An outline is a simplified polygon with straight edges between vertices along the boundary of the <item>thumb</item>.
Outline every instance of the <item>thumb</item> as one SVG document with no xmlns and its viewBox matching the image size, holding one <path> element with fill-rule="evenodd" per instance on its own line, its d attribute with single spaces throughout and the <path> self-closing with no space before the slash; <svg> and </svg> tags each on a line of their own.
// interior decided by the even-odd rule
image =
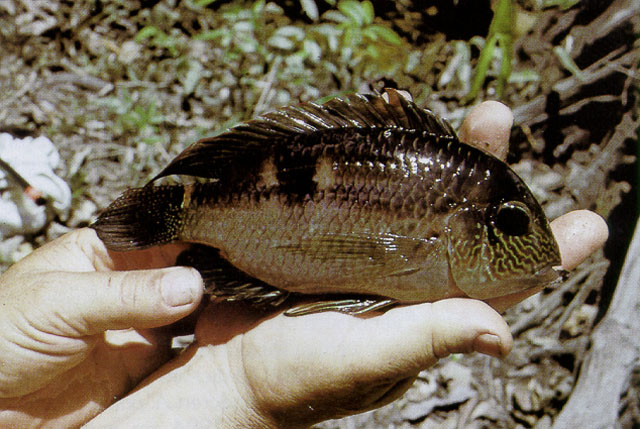
<svg viewBox="0 0 640 429">
<path fill-rule="evenodd" d="M 432 324 L 431 347 L 436 358 L 441 358 L 453 353 L 461 353 L 478 352 L 496 357 L 503 358 L 510 352 L 513 342 L 509 327 L 501 316 L 487 304 L 481 301 L 457 298 L 435 302 L 432 307 Z"/>
<path fill-rule="evenodd" d="M 508 325 L 500 315 L 484 302 L 465 298 L 451 298 L 431 303 L 408 306 L 390 310 L 380 317 L 371 319 L 381 326 L 369 326 L 374 334 L 367 339 L 377 353 L 388 354 L 388 356 L 376 356 L 380 361 L 394 362 L 398 365 L 418 371 L 433 365 L 438 360 L 452 353 L 469 353 L 474 351 L 497 357 L 504 357 L 510 352 L 513 342 Z"/>
<path fill-rule="evenodd" d="M 41 314 L 63 315 L 64 323 L 51 326 L 60 335 L 77 337 L 91 335 L 114 329 L 139 328 L 151 328 L 170 324 L 184 317 L 196 309 L 202 297 L 203 291 L 202 279 L 195 269 L 183 267 L 173 267 L 161 269 L 130 271 L 96 272 L 53 272 L 40 275 L 40 283 L 47 282 L 46 286 L 37 287 L 37 301 L 50 309 L 40 308 Z"/>
</svg>

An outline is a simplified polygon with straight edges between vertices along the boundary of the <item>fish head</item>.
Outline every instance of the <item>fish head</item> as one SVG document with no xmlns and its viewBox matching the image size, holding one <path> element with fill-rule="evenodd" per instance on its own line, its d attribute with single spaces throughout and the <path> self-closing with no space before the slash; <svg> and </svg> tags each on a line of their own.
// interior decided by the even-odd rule
<svg viewBox="0 0 640 429">
<path fill-rule="evenodd" d="M 503 296 L 548 284 L 557 279 L 560 274 L 553 268 L 561 264 L 559 249 L 543 210 L 525 185 L 516 177 L 518 182 L 512 192 L 493 192 L 488 200 L 480 203 L 457 207 L 447 221 L 449 269 L 457 287 L 470 297 L 480 299 L 486 299 Z"/>
</svg>

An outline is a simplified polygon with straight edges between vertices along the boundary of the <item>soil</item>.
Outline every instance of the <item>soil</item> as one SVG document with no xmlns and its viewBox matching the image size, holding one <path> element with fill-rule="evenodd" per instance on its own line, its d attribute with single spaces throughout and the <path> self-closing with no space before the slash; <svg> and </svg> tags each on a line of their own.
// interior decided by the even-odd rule
<svg viewBox="0 0 640 429">
<path fill-rule="evenodd" d="M 336 36 L 336 42 L 352 49 L 336 50 L 316 30 L 323 18 L 316 22 L 295 0 L 272 3 L 219 1 L 202 8 L 193 1 L 164 0 L 116 1 L 45 1 L 4 0 L 0 5 L 0 130 L 18 137 L 45 135 L 55 143 L 64 161 L 57 173 L 70 184 L 74 197 L 70 216 L 54 218 L 40 233 L 24 237 L 33 248 L 73 228 L 85 226 L 124 189 L 142 185 L 186 145 L 278 106 L 356 90 L 393 86 L 408 90 L 419 104 L 429 107 L 458 125 L 469 107 L 463 101 L 492 16 L 487 2 L 439 2 L 424 10 L 417 1 L 372 2 L 378 16 L 373 23 L 392 29 L 402 37 L 403 47 L 367 40 L 381 54 L 377 57 L 365 45 Z M 609 244 L 572 272 L 560 287 L 543 291 L 506 313 L 515 341 L 513 352 L 503 361 L 479 355 L 454 356 L 423 372 L 412 389 L 396 402 L 373 412 L 319 425 L 324 428 L 379 427 L 550 428 L 571 395 L 589 347 L 593 329 L 607 312 L 636 218 L 637 72 L 638 3 L 634 0 L 566 1 L 567 8 L 555 6 L 540 9 L 534 0 L 518 2 L 514 47 L 514 72 L 502 99 L 516 114 L 509 161 L 529 185 L 551 219 L 574 209 L 591 209 L 607 219 L 613 236 Z M 626 387 L 620 396 L 617 424 L 625 428 L 640 422 L 636 373 L 628 370 Z M 495 60 L 477 100 L 495 98 L 500 62 Z M 318 0 L 319 14 L 336 8 Z"/>
</svg>

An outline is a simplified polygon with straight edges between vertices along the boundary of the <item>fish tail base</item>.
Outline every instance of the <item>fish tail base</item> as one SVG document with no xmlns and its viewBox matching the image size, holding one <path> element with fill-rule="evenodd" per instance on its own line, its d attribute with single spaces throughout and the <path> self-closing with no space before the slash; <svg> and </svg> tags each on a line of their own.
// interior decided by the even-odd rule
<svg viewBox="0 0 640 429">
<path fill-rule="evenodd" d="M 96 222 L 91 225 L 101 239 L 110 250 L 123 251 L 141 249 L 176 241 L 183 222 L 183 208 L 184 186 L 147 186 L 128 190 L 101 213 Z"/>
</svg>

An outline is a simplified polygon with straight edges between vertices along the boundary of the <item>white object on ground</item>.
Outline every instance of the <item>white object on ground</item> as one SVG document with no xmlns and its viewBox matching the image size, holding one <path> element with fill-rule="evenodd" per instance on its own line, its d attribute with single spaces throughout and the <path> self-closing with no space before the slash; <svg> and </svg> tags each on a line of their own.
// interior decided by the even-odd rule
<svg viewBox="0 0 640 429">
<path fill-rule="evenodd" d="M 41 192 L 47 203 L 43 205 L 39 205 L 24 193 L 24 189 L 17 183 L 9 173 L 0 168 L 0 241 L 13 236 L 35 233 L 44 228 L 49 220 L 56 214 L 64 220 L 68 215 L 71 204 L 71 191 L 66 182 L 55 174 L 54 170 L 60 162 L 60 157 L 56 148 L 48 138 L 44 137 L 18 139 L 6 133 L 0 133 L 0 158 L 8 164 L 34 188 Z"/>
</svg>

